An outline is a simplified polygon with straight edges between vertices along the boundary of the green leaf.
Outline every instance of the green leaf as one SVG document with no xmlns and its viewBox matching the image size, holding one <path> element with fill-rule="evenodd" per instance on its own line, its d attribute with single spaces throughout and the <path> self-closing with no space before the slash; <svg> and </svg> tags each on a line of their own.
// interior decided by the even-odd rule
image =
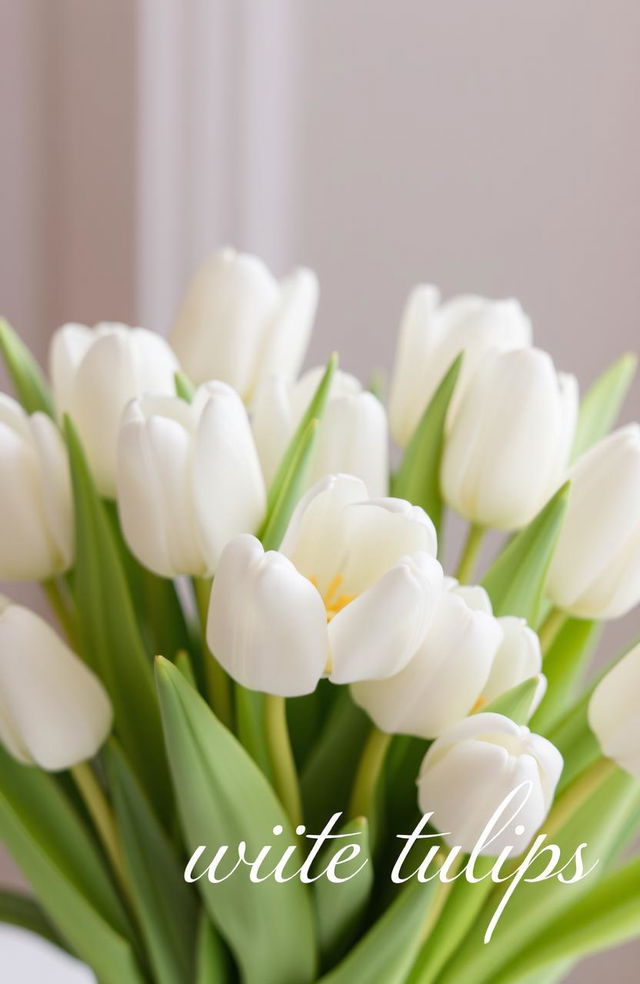
<svg viewBox="0 0 640 984">
<path fill-rule="evenodd" d="M 571 706 L 576 700 L 578 686 L 601 634 L 601 626 L 595 621 L 572 618 L 568 618 L 558 633 L 545 657 L 543 669 L 548 682 L 546 694 L 532 719 L 532 730 L 545 735 L 561 717 L 566 708 Z"/>
<path fill-rule="evenodd" d="M 310 828 L 322 828 L 330 817 L 337 812 L 345 812 L 349 803 L 353 781 L 364 745 L 371 729 L 371 724 L 367 715 L 353 703 L 347 687 L 342 687 L 316 744 L 309 755 L 301 777 L 301 792 L 305 817 Z"/>
<path fill-rule="evenodd" d="M 19 400 L 27 413 L 43 412 L 55 419 L 55 414 L 51 394 L 42 372 L 29 350 L 4 318 L 0 318 L 0 351 Z"/>
<path fill-rule="evenodd" d="M 0 834 L 12 856 L 29 882 L 52 923 L 75 954 L 91 966 L 104 984 L 142 984 L 142 978 L 129 940 L 133 938 L 129 923 L 97 847 L 76 813 L 52 776 L 37 769 L 16 763 L 0 746 Z"/>
<path fill-rule="evenodd" d="M 523 725 L 527 723 L 531 715 L 531 709 L 540 681 L 538 677 L 533 677 L 524 681 L 497 697 L 482 709 L 482 713 L 497 713 L 508 717 L 516 723 Z"/>
<path fill-rule="evenodd" d="M 199 874 L 221 845 L 228 845 L 231 854 L 226 871 L 233 865 L 238 842 L 245 841 L 248 857 L 254 859 L 263 846 L 273 841 L 272 829 L 280 824 L 284 831 L 276 843 L 284 847 L 295 844 L 295 837 L 283 809 L 262 773 L 231 733 L 225 728 L 174 666 L 159 657 L 156 671 L 167 749 L 188 851 L 192 854 L 199 846 L 206 846 L 205 856 L 196 867 Z M 250 882 L 248 869 L 242 868 L 218 884 L 211 883 L 205 875 L 196 882 L 208 912 L 228 944 L 240 966 L 245 984 L 306 984 L 314 979 L 316 958 L 311 895 L 297 878 L 281 884 L 270 878 L 257 884 Z"/>
<path fill-rule="evenodd" d="M 70 420 L 65 417 L 65 429 L 70 457 L 75 513 L 75 535 L 76 545 L 75 590 L 79 622 L 82 654 L 104 683 L 113 703 L 116 730 L 141 780 L 145 783 L 154 803 L 163 815 L 167 813 L 171 799 L 169 779 L 164 755 L 159 710 L 154 690 L 150 659 L 142 641 L 118 548 L 104 506 L 95 489 L 79 439 Z"/>
<path fill-rule="evenodd" d="M 217 931 L 208 918 L 206 912 L 202 910 L 198 928 L 196 952 L 196 969 L 195 984 L 225 984 L 232 979 L 232 969 L 228 953 Z"/>
<path fill-rule="evenodd" d="M 595 443 L 608 434 L 614 425 L 636 371 L 637 357 L 629 352 L 611 366 L 598 378 L 587 392 L 581 403 L 575 439 L 571 459 L 575 460 Z"/>
<path fill-rule="evenodd" d="M 435 892 L 436 881 L 425 884 L 412 880 L 402 891 L 393 903 L 336 968 L 320 979 L 322 984 L 403 984 L 423 941 L 428 914 Z"/>
<path fill-rule="evenodd" d="M 175 853 L 117 743 L 112 740 L 106 750 L 107 768 L 125 866 L 129 879 L 135 910 L 154 972 L 154 979 L 160 984 L 178 984 L 191 979 L 193 972 L 196 916 L 196 896 L 183 879 L 183 870 Z"/>
<path fill-rule="evenodd" d="M 69 951 L 67 946 L 36 900 L 24 894 L 7 890 L 0 890 L 0 922 L 22 928 L 35 934 L 64 950 Z"/>
<path fill-rule="evenodd" d="M 484 946 L 483 936 L 505 889 L 504 885 L 496 887 L 456 954 L 438 978 L 438 984 L 457 984 L 462 980 L 473 979 L 474 984 L 494 984 L 499 975 L 533 938 L 546 932 L 552 937 L 557 922 L 585 893 L 593 889 L 605 873 L 607 861 L 621 834 L 626 829 L 629 816 L 637 809 L 639 795 L 637 780 L 615 768 L 607 778 L 593 789 L 590 796 L 575 810 L 564 825 L 549 838 L 560 848 L 563 862 L 568 862 L 579 845 L 585 842 L 589 845 L 584 854 L 585 870 L 600 859 L 597 868 L 581 881 L 571 884 L 563 884 L 554 879 L 533 883 L 521 883 L 513 894 L 498 923 L 490 943 Z M 548 860 L 546 856 L 541 862 L 530 869 L 530 876 L 534 876 Z M 564 875 L 569 879 L 575 868 L 571 864 Z"/>
<path fill-rule="evenodd" d="M 394 477 L 392 485 L 393 495 L 405 499 L 423 508 L 431 518 L 438 532 L 442 524 L 443 502 L 440 486 L 440 475 L 445 433 L 445 424 L 449 406 L 461 368 L 463 356 L 459 355 L 450 367 L 424 412 L 405 451 L 400 467 Z"/>
<path fill-rule="evenodd" d="M 568 503 L 569 483 L 565 483 L 527 528 L 523 530 L 510 541 L 486 574 L 482 582 L 492 601 L 494 612 L 497 616 L 516 615 L 526 619 L 528 623 L 535 626 L 539 619 L 547 574 Z"/>
<path fill-rule="evenodd" d="M 373 882 L 373 868 L 370 855 L 367 819 L 358 818 L 349 822 L 338 831 L 341 840 L 329 843 L 319 856 L 317 864 L 318 870 L 323 870 L 335 853 L 337 846 L 342 847 L 352 844 L 360 845 L 360 853 L 348 863 L 340 864 L 336 874 L 345 881 L 338 883 L 332 882 L 326 877 L 321 877 L 313 884 L 320 950 L 325 965 L 331 966 L 342 955 L 352 942 L 358 930 L 371 893 Z"/>
<path fill-rule="evenodd" d="M 636 858 L 624 867 L 612 873 L 595 885 L 573 904 L 553 923 L 553 933 L 544 932 L 534 937 L 492 984 L 516 984 L 524 974 L 543 969 L 561 959 L 576 960 L 640 936 L 640 858 Z"/>
<path fill-rule="evenodd" d="M 195 392 L 195 387 L 186 375 L 182 371 L 174 372 L 174 380 L 176 395 L 178 397 L 187 403 L 191 403 Z"/>
</svg>

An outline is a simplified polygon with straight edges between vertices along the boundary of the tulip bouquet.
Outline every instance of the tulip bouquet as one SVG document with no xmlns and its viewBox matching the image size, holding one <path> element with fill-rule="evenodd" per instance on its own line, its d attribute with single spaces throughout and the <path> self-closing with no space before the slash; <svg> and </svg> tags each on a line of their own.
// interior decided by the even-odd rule
<svg viewBox="0 0 640 984">
<path fill-rule="evenodd" d="M 463 296 L 442 304 L 434 287 L 418 286 L 405 307 L 388 397 L 329 364 L 299 376 L 317 306 L 316 279 L 304 269 L 278 283 L 260 261 L 226 250 L 206 261 L 192 282 L 169 338 L 120 324 L 64 325 L 51 341 L 50 384 L 6 321 L 0 325 L 0 347 L 18 399 L 0 395 L 0 579 L 41 582 L 58 627 L 7 598 L 0 599 L 0 832 L 34 894 L 0 893 L 0 917 L 40 934 L 89 964 L 102 984 L 552 984 L 583 956 L 640 935 L 640 859 L 627 853 L 640 823 L 640 645 L 632 646 L 596 675 L 589 670 L 601 624 L 629 612 L 640 600 L 640 426 L 611 430 L 633 375 L 634 359 L 627 355 L 603 374 L 580 401 L 575 378 L 557 372 L 549 355 L 532 346 L 530 323 L 518 303 Z M 455 565 L 443 551 L 445 523 L 456 512 L 468 531 Z M 396 446 L 390 474 L 387 420 Z"/>
</svg>

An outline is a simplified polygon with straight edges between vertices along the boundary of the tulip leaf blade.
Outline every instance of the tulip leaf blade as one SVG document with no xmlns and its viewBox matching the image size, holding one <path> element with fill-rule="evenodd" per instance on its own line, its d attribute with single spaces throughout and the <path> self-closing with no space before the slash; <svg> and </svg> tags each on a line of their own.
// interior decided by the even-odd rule
<svg viewBox="0 0 640 984">
<path fill-rule="evenodd" d="M 296 446 L 296 453 L 292 460 L 291 467 L 287 477 L 280 487 L 280 493 L 268 515 L 260 535 L 265 550 L 277 549 L 283 538 L 293 511 L 303 492 L 318 425 L 318 419 L 312 419 L 305 430 Z"/>
<path fill-rule="evenodd" d="M 566 482 L 555 494 L 529 526 L 524 529 L 513 538 L 499 555 L 482 580 L 482 585 L 489 593 L 495 616 L 512 615 L 523 617 L 531 626 L 536 626 L 539 620 L 547 575 L 568 504 L 570 484 Z"/>
<path fill-rule="evenodd" d="M 291 512 L 296 501 L 287 490 L 297 489 L 299 494 L 303 485 L 304 477 L 301 473 L 308 462 L 312 437 L 315 427 L 314 423 L 321 419 L 326 405 L 338 362 L 335 352 L 329 360 L 324 373 L 283 455 L 267 494 L 267 505 L 265 518 L 258 537 L 264 542 L 266 531 L 275 528 L 274 514 L 278 512 L 284 514 L 284 505 L 288 500 Z"/>
<path fill-rule="evenodd" d="M 463 355 L 461 353 L 454 361 L 440 383 L 425 410 L 408 444 L 400 466 L 393 479 L 392 486 L 393 494 L 423 508 L 430 517 L 439 533 L 441 528 L 444 505 L 440 485 L 440 473 L 444 444 L 446 419 L 449 407 L 462 366 Z"/>
<path fill-rule="evenodd" d="M 5 889 L 0 889 L 0 923 L 11 925 L 24 929 L 46 940 L 67 952 L 71 951 L 45 913 L 35 900 L 26 894 Z"/>
<path fill-rule="evenodd" d="M 620 869 L 610 873 L 581 896 L 554 922 L 553 933 L 543 932 L 532 939 L 492 984 L 516 984 L 524 975 L 546 968 L 561 959 L 576 960 L 640 936 L 640 858 L 635 858 Z"/>
<path fill-rule="evenodd" d="M 203 862 L 196 871 L 198 875 L 222 843 L 233 849 L 241 841 L 245 842 L 248 858 L 255 858 L 276 826 L 283 827 L 281 842 L 285 847 L 296 843 L 287 817 L 266 779 L 233 735 L 219 722 L 206 703 L 171 663 L 160 657 L 156 660 L 156 676 L 168 755 L 188 851 L 193 852 L 203 845 L 208 846 Z M 242 867 L 227 879 L 214 884 L 204 875 L 196 881 L 206 909 L 236 958 L 246 984 L 307 984 L 314 979 L 316 958 L 311 896 L 297 877 L 281 884 L 270 878 L 257 884 L 250 882 L 248 868 Z M 216 837 L 216 845 L 209 843 L 213 831 Z M 233 865 L 235 859 L 230 858 L 226 870 Z"/>
<path fill-rule="evenodd" d="M 523 681 L 497 697 L 487 705 L 481 709 L 482 713 L 495 713 L 504 715 L 520 725 L 526 724 L 531 716 L 531 708 L 541 680 L 537 675 Z"/>
<path fill-rule="evenodd" d="M 532 728 L 545 735 L 561 717 L 565 709 L 575 701 L 577 688 L 582 675 L 586 670 L 588 662 L 601 635 L 602 626 L 595 621 L 575 618 L 568 618 L 558 632 L 545 656 L 543 669 L 548 681 L 548 688 L 539 707 L 532 718 Z"/>
<path fill-rule="evenodd" d="M 90 965 L 104 984 L 142 984 L 143 980 L 131 945 L 132 931 L 101 856 L 83 823 L 54 778 L 41 770 L 17 763 L 0 746 L 0 834 L 9 851 L 29 882 L 52 924 L 73 953 Z"/>
<path fill-rule="evenodd" d="M 635 354 L 627 353 L 604 371 L 592 385 L 585 395 L 581 403 L 572 454 L 572 460 L 576 460 L 595 443 L 607 435 L 615 423 L 636 371 L 637 361 Z"/>
<path fill-rule="evenodd" d="M 435 881 L 425 884 L 413 879 L 403 889 L 386 911 L 350 951 L 337 967 L 321 978 L 319 984 L 374 984 L 383 981 L 387 984 L 404 984 L 421 945 L 427 916 L 435 893 Z"/>
<path fill-rule="evenodd" d="M 199 922 L 196 947 L 196 965 L 195 984 L 224 984 L 231 979 L 231 967 L 228 953 L 217 931 L 209 919 L 206 913 L 203 909 Z"/>
<path fill-rule="evenodd" d="M 174 381 L 176 396 L 187 403 L 191 403 L 196 389 L 187 376 L 181 371 L 174 372 Z"/>
<path fill-rule="evenodd" d="M 319 946 L 324 961 L 330 966 L 342 955 L 352 942 L 357 932 L 371 893 L 373 882 L 373 871 L 366 818 L 360 817 L 348 822 L 338 832 L 340 846 L 347 846 L 352 843 L 359 845 L 360 851 L 345 867 L 339 867 L 338 874 L 343 881 L 336 883 L 323 876 L 313 883 Z M 335 852 L 335 846 L 330 842 L 318 858 L 317 865 L 319 870 L 323 870 Z"/>
<path fill-rule="evenodd" d="M 5 318 L 0 318 L 0 351 L 19 400 L 27 413 L 42 412 L 55 419 L 55 414 L 52 396 L 43 374 L 31 353 Z"/>
<path fill-rule="evenodd" d="M 125 866 L 128 873 L 136 914 L 158 984 L 178 984 L 192 978 L 196 914 L 195 897 L 185 882 L 178 858 L 117 743 L 113 739 L 106 748 L 107 769 Z"/>
<path fill-rule="evenodd" d="M 141 780 L 147 783 L 155 805 L 165 812 L 170 804 L 170 789 L 166 760 L 162 752 L 163 746 L 159 709 L 154 689 L 151 662 L 139 631 L 130 591 L 117 545 L 104 505 L 95 488 L 79 438 L 70 418 L 65 417 L 65 429 L 71 469 L 75 518 L 76 562 L 74 582 L 79 622 L 82 655 L 104 683 L 113 704 L 115 728 Z"/>
</svg>

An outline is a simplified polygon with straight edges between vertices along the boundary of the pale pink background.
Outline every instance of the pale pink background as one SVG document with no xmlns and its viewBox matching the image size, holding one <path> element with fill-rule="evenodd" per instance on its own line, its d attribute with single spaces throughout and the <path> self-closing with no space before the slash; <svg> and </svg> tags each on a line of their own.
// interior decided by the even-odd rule
<svg viewBox="0 0 640 984">
<path fill-rule="evenodd" d="M 124 319 L 166 329 L 189 270 L 204 252 L 226 241 L 261 254 L 280 274 L 299 261 L 317 269 L 323 293 L 311 359 L 317 362 L 337 347 L 346 367 L 366 375 L 372 367 L 389 365 L 401 306 L 411 284 L 429 279 L 449 294 L 464 291 L 519 298 L 532 316 L 537 340 L 586 385 L 602 366 L 627 348 L 639 348 L 640 144 L 638 119 L 640 6 L 635 0 L 438 0 L 91 0 L 0 0 L 0 306 L 42 358 L 51 332 L 62 320 Z M 586 984 L 613 976 L 621 984 L 637 979 L 638 945 L 585 963 L 571 979 Z M 612 652 L 639 631 L 637 614 L 609 634 L 606 649 Z M 640 416 L 640 384 L 625 407 L 625 420 Z"/>
</svg>

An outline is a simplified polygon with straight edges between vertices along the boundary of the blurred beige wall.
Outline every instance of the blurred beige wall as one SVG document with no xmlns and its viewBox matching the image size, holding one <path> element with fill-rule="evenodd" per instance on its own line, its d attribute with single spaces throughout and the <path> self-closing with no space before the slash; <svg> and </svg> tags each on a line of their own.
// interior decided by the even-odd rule
<svg viewBox="0 0 640 984">
<path fill-rule="evenodd" d="M 188 270 L 206 250 L 227 241 L 261 254 L 280 273 L 299 261 L 317 269 L 323 291 L 311 362 L 338 348 L 345 367 L 362 374 L 390 364 L 401 306 L 410 287 L 421 280 L 437 283 L 446 295 L 462 291 L 518 297 L 533 318 L 536 340 L 586 384 L 606 363 L 628 348 L 639 349 L 640 131 L 638 116 L 640 16 L 638 0 L 394 0 L 0 0 L 0 107 L 3 141 L 0 170 L 0 306 L 42 357 L 53 327 L 65 320 L 135 319 L 162 330 L 169 324 Z M 629 947 L 577 970 L 574 981 L 635 981 L 639 947 Z M 640 630 L 637 613 L 609 638 L 611 651 Z M 636 384 L 624 417 L 640 416 L 640 385 Z"/>
</svg>

